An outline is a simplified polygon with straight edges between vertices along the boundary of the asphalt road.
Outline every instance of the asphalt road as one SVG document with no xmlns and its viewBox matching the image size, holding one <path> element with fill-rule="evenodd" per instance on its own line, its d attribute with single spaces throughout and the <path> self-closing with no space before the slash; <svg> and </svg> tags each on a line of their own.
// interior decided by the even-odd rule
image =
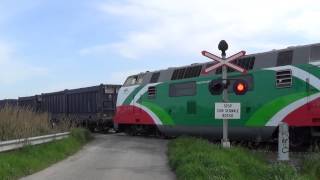
<svg viewBox="0 0 320 180">
<path fill-rule="evenodd" d="M 96 135 L 95 140 L 91 142 L 76 154 L 44 170 L 30 176 L 21 179 L 26 180 L 106 180 L 168 180 L 175 179 L 175 175 L 169 168 L 166 154 L 167 148 L 167 140 L 151 138 L 136 137 L 132 137 L 120 134 L 110 134 L 108 135 Z"/>
</svg>

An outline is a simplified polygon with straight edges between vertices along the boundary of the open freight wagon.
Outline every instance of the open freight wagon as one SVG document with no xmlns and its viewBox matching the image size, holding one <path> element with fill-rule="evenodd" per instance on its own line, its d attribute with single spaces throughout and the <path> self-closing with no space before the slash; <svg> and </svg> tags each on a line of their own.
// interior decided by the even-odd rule
<svg viewBox="0 0 320 180">
<path fill-rule="evenodd" d="M 17 104 L 17 99 L 2 99 L 4 100 L 0 100 L 0 109 L 6 106 L 16 106 Z"/>
<path fill-rule="evenodd" d="M 102 129 L 109 128 L 113 127 L 113 123 L 112 119 L 115 112 L 117 95 L 120 85 L 107 85 L 101 84 L 101 85 L 89 87 L 67 90 L 49 93 L 44 93 L 38 96 L 24 97 L 18 98 L 19 105 L 21 105 L 20 102 L 24 102 L 24 107 L 26 103 L 25 99 L 28 98 L 34 97 L 33 102 L 31 99 L 29 106 L 39 109 L 43 112 L 48 112 L 50 116 L 50 120 L 54 123 L 58 123 L 64 121 L 72 121 L 79 125 L 87 127 L 91 130 L 98 129 Z M 38 102 L 40 103 L 33 103 Z"/>
</svg>

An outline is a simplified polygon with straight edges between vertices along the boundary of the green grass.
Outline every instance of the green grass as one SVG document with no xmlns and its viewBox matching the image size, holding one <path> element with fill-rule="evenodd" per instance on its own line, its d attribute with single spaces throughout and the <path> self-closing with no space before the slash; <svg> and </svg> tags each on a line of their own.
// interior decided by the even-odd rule
<svg viewBox="0 0 320 180">
<path fill-rule="evenodd" d="M 176 173 L 178 179 L 183 180 L 200 180 L 204 179 L 221 180 L 227 179 L 236 180 L 273 180 L 312 179 L 320 179 L 320 165 L 320 155 L 317 160 L 315 157 L 310 157 L 313 161 L 311 162 L 306 160 L 304 165 L 305 169 L 304 171 L 300 172 L 290 165 L 283 163 L 271 164 L 267 162 L 265 158 L 258 154 L 252 154 L 249 150 L 239 147 L 233 147 L 230 149 L 223 149 L 220 145 L 212 144 L 205 140 L 194 138 L 182 137 L 171 141 L 169 144 L 169 149 L 168 153 L 169 159 L 169 164 Z M 315 162 L 318 166 L 313 166 Z"/>
<path fill-rule="evenodd" d="M 0 179 L 17 179 L 24 176 L 28 175 L 43 169 L 59 161 L 76 152 L 87 142 L 91 139 L 90 133 L 84 129 L 73 129 L 71 132 L 71 136 L 62 140 L 52 142 L 45 144 L 34 146 L 28 146 L 19 150 L 1 153 L 0 154 Z"/>
<path fill-rule="evenodd" d="M 320 153 L 318 152 L 319 153 L 309 155 L 308 157 L 304 159 L 303 164 L 302 173 L 314 179 L 320 179 Z"/>
</svg>

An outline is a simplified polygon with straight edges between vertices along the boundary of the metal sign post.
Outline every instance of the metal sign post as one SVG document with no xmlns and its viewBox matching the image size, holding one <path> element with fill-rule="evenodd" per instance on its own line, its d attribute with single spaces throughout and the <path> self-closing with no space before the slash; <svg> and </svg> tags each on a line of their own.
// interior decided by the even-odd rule
<svg viewBox="0 0 320 180">
<path fill-rule="evenodd" d="M 227 71 L 227 67 L 229 67 L 233 69 L 242 73 L 246 73 L 246 69 L 231 63 L 233 61 L 245 55 L 245 51 L 242 51 L 228 58 L 226 58 L 226 50 L 228 49 L 228 45 L 226 41 L 222 40 L 218 45 L 218 49 L 221 50 L 221 58 L 217 56 L 206 51 L 202 51 L 202 55 L 203 55 L 215 61 L 219 62 L 205 69 L 205 73 L 208 73 L 213 70 L 217 68 L 222 67 L 222 81 L 224 88 L 223 87 L 222 98 L 224 103 L 228 103 L 229 102 L 228 97 L 228 90 Z M 223 147 L 228 148 L 230 148 L 230 142 L 228 138 L 228 118 L 223 118 L 223 137 L 221 141 Z"/>
</svg>

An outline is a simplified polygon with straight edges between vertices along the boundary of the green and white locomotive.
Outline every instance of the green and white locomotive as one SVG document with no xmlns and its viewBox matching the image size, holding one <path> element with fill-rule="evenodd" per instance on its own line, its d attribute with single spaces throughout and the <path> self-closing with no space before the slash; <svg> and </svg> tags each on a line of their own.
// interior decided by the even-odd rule
<svg viewBox="0 0 320 180">
<path fill-rule="evenodd" d="M 249 71 L 245 75 L 228 69 L 229 86 L 228 93 L 230 102 L 241 102 L 241 119 L 229 121 L 229 136 L 231 140 L 267 141 L 277 136 L 277 130 L 280 122 L 286 122 L 289 126 L 293 142 L 305 141 L 320 136 L 320 44 L 313 44 L 303 46 L 289 47 L 285 49 L 247 55 L 233 62 Z M 168 136 L 185 135 L 195 135 L 208 137 L 214 139 L 222 139 L 222 120 L 214 118 L 214 103 L 222 101 L 221 91 L 215 85 L 221 82 L 221 68 L 207 73 L 203 70 L 213 65 L 212 61 L 199 64 L 142 73 L 128 77 L 118 93 L 116 114 L 114 118 L 114 125 L 121 131 L 125 131 L 131 134 L 160 132 Z M 236 94 L 232 88 L 237 79 L 243 79 L 247 84 L 247 91 L 244 96 Z"/>
</svg>

